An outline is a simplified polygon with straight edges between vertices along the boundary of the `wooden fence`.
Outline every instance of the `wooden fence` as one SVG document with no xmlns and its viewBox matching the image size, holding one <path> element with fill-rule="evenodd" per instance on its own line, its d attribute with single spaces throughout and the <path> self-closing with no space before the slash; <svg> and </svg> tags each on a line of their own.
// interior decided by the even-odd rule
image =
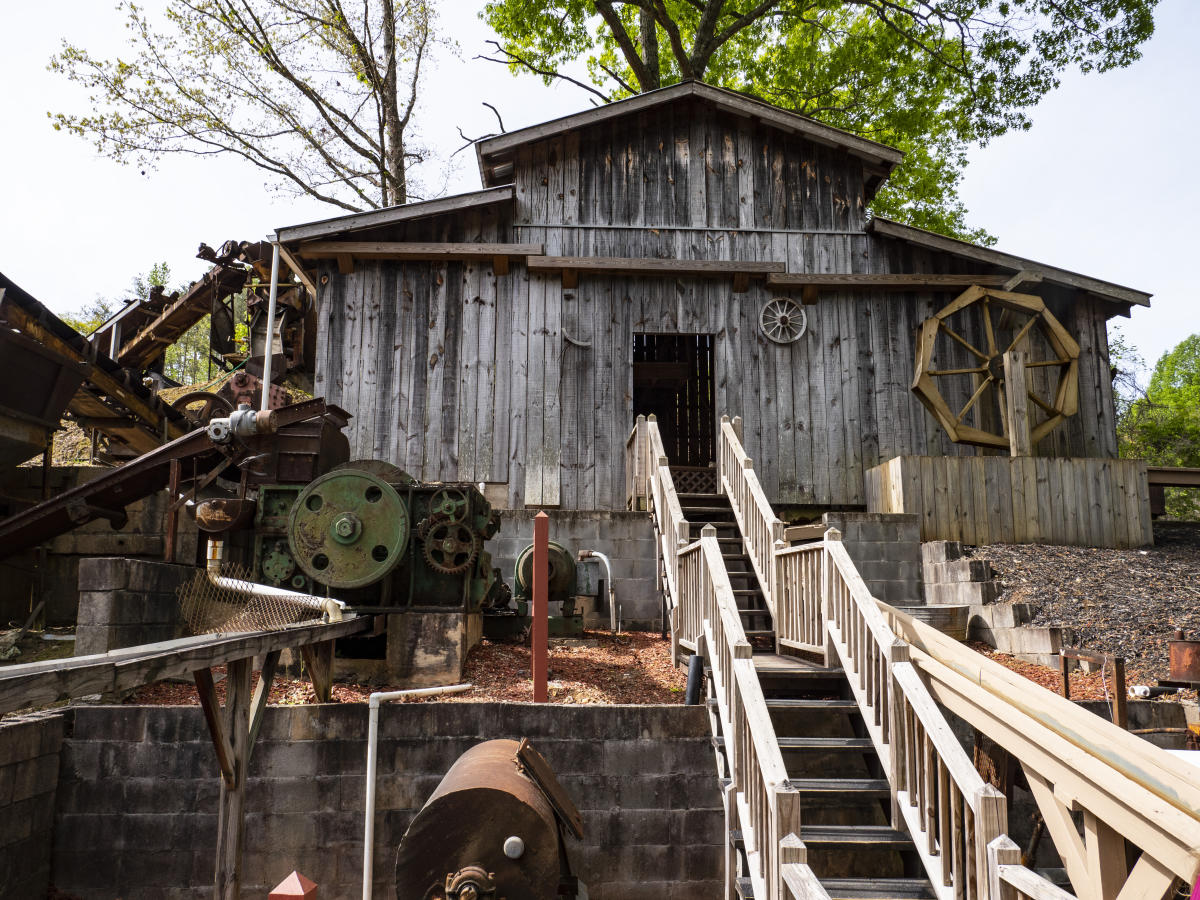
<svg viewBox="0 0 1200 900">
<path fill-rule="evenodd" d="M 1146 465 L 1144 460 L 995 456 L 957 457 L 899 456 L 868 470 L 865 479 L 869 512 L 919 514 L 922 540 L 953 540 L 975 545 L 990 543 L 1041 543 L 1115 548 L 1144 546 L 1153 542 Z"/>
</svg>

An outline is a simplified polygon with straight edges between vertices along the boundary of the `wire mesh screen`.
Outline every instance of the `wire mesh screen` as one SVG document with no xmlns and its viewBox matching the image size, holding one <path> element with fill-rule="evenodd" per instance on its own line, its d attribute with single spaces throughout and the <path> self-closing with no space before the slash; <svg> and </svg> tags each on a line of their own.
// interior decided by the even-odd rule
<svg viewBox="0 0 1200 900">
<path fill-rule="evenodd" d="M 301 622 L 322 620 L 323 610 L 284 598 L 255 591 L 256 586 L 250 580 L 250 571 L 236 564 L 224 564 L 217 579 L 201 568 L 178 592 L 182 619 L 192 634 L 265 631 L 278 630 Z"/>
</svg>

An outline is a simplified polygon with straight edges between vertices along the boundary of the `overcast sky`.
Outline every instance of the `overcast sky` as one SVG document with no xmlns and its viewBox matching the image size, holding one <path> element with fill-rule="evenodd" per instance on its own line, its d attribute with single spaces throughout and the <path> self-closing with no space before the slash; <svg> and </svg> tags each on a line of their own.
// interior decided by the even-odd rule
<svg viewBox="0 0 1200 900">
<path fill-rule="evenodd" d="M 1200 143 L 1200 55 L 1194 51 L 1200 32 L 1200 4 L 1193 0 L 1161 0 L 1156 31 L 1141 60 L 1126 70 L 1081 76 L 1071 72 L 1034 113 L 1031 131 L 1007 135 L 973 151 L 963 190 L 972 222 L 999 237 L 998 249 L 1154 293 L 1151 309 L 1136 309 L 1131 320 L 1115 319 L 1150 362 L 1200 327 L 1194 278 L 1196 238 L 1184 218 L 1200 207 L 1198 180 L 1184 166 Z M 121 296 L 132 277 L 165 260 L 178 280 L 197 279 L 207 265 L 193 258 L 199 243 L 261 239 L 277 227 L 338 214 L 331 206 L 268 194 L 257 171 L 231 161 L 177 158 L 147 173 L 100 158 L 84 140 L 51 130 L 47 111 L 84 111 L 82 91 L 45 69 L 63 37 L 96 53 L 116 54 L 123 45 L 123 22 L 103 0 L 57 0 L 51 5 L 0 0 L 7 40 L 0 62 L 0 270 L 58 313 L 77 309 L 95 296 Z M 447 155 L 462 144 L 456 128 L 474 136 L 496 130 L 495 118 L 480 102 L 497 105 L 509 130 L 588 107 L 587 95 L 568 84 L 548 89 L 535 77 L 513 78 L 497 65 L 473 59 L 490 33 L 477 19 L 478 3 L 441 3 L 443 28 L 463 48 L 459 59 L 443 55 L 425 79 L 421 129 L 425 141 Z M 472 151 L 454 158 L 448 188 L 452 194 L 480 187 Z"/>
</svg>

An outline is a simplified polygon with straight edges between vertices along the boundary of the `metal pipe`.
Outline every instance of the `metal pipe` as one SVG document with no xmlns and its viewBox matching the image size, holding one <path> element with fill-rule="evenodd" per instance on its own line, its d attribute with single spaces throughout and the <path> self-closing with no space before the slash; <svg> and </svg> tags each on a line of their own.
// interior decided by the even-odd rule
<svg viewBox="0 0 1200 900">
<path fill-rule="evenodd" d="M 269 401 L 272 372 L 274 326 L 276 314 L 280 255 L 280 246 L 278 240 L 273 240 L 273 249 L 266 332 L 264 351 L 263 382 L 260 408 L 263 412 L 269 409 Z"/>
<path fill-rule="evenodd" d="M 410 697 L 433 696 L 466 691 L 474 687 L 470 682 L 454 685 L 374 693 L 369 695 L 369 720 L 367 758 L 362 893 L 363 900 L 372 900 L 372 887 L 374 816 L 378 726 L 379 709 L 382 702 Z"/>
<path fill-rule="evenodd" d="M 326 613 L 331 622 L 342 621 L 346 604 L 342 601 L 331 598 L 324 598 L 271 586 L 220 575 L 220 571 L 223 558 L 223 540 L 209 538 L 207 548 L 207 560 L 206 571 L 210 582 L 215 586 L 222 589 L 249 594 L 253 596 L 281 600 Z"/>
<path fill-rule="evenodd" d="M 695 652 L 689 659 L 685 696 L 685 705 L 692 706 L 699 705 L 704 675 L 703 672 L 704 658 Z"/>
<path fill-rule="evenodd" d="M 612 576 L 612 568 L 610 560 L 605 554 L 592 550 L 585 550 L 578 553 L 578 559 L 583 560 L 589 558 L 594 558 L 600 561 L 605 570 L 608 589 L 608 600 L 611 631 L 615 633 L 619 630 L 618 623 L 614 584 Z"/>
</svg>

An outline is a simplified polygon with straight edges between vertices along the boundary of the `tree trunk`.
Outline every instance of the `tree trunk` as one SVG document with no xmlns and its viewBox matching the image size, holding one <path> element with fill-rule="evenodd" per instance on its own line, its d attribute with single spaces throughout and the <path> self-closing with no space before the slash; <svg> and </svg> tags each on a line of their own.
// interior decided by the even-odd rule
<svg viewBox="0 0 1200 900">
<path fill-rule="evenodd" d="M 381 100 L 383 106 L 385 134 L 383 200 L 383 206 L 404 204 L 407 198 L 403 131 L 399 109 L 395 38 L 395 12 L 392 0 L 383 0 L 383 45 L 385 61 L 384 91 Z"/>
<path fill-rule="evenodd" d="M 647 83 L 640 85 L 643 92 L 656 89 L 661 87 L 661 75 L 657 29 L 654 12 L 644 7 L 640 10 L 639 20 L 641 49 L 647 75 Z"/>
</svg>

